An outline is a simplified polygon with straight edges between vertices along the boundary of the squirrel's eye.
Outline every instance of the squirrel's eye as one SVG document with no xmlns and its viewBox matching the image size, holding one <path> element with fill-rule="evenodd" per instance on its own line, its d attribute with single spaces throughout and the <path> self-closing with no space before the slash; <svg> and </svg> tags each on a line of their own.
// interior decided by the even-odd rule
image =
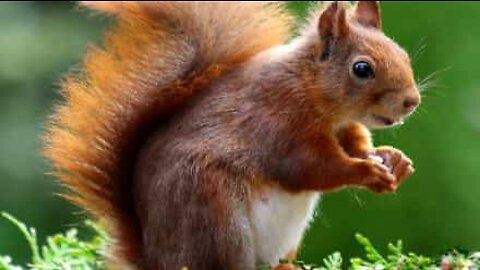
<svg viewBox="0 0 480 270">
<path fill-rule="evenodd" d="M 358 61 L 353 64 L 353 73 L 358 77 L 363 79 L 368 78 L 373 76 L 373 71 L 370 66 L 370 64 L 364 61 Z"/>
</svg>

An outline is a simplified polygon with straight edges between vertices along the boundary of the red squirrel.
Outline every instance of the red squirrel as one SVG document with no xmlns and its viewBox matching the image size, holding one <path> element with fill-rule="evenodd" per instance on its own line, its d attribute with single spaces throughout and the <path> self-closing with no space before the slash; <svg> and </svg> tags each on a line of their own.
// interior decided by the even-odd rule
<svg viewBox="0 0 480 270">
<path fill-rule="evenodd" d="M 400 150 L 387 146 L 374 148 L 369 129 L 394 126 L 412 113 L 421 101 L 407 53 L 382 32 L 379 2 L 361 1 L 353 5 L 339 1 L 313 7 L 310 18 L 295 37 L 291 38 L 294 21 L 284 4 L 255 2 L 84 2 L 86 7 L 115 16 L 116 24 L 105 36 L 103 46 L 90 48 L 80 68 L 67 76 L 61 85 L 65 101 L 57 107 L 46 135 L 45 155 L 53 162 L 55 174 L 70 191 L 65 195 L 105 225 L 111 238 L 111 259 L 125 269 L 171 270 L 186 267 L 191 270 L 213 269 L 250 270 L 261 264 L 276 265 L 281 258 L 294 258 L 321 192 L 326 192 L 350 186 L 365 187 L 375 192 L 391 192 L 413 172 L 412 163 Z"/>
</svg>

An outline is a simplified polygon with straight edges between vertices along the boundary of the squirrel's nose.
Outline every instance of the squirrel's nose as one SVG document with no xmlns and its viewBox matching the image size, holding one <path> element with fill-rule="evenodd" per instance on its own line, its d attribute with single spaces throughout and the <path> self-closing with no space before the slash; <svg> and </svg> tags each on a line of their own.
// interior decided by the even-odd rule
<svg viewBox="0 0 480 270">
<path fill-rule="evenodd" d="M 408 97 L 404 100 L 403 104 L 404 108 L 409 112 L 414 110 L 417 106 L 419 103 L 419 98 L 413 97 Z"/>
</svg>

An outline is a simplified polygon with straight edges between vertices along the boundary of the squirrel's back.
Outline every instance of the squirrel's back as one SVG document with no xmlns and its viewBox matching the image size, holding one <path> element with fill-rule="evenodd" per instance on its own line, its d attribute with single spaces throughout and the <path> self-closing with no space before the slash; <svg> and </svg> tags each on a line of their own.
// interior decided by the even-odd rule
<svg viewBox="0 0 480 270">
<path fill-rule="evenodd" d="M 286 41 L 289 35 L 291 19 L 281 4 L 258 2 L 236 3 L 232 2 L 87 2 L 83 5 L 100 11 L 114 14 L 118 22 L 105 36 L 103 47 L 90 48 L 79 71 L 71 73 L 63 82 L 62 91 L 65 100 L 58 107 L 48 128 L 45 151 L 48 158 L 53 162 L 55 174 L 70 191 L 66 196 L 94 216 L 107 224 L 118 256 L 133 264 L 138 264 L 140 232 L 132 198 L 131 179 L 137 153 L 150 133 L 165 121 L 194 94 L 229 69 L 246 61 L 258 53 Z"/>
</svg>

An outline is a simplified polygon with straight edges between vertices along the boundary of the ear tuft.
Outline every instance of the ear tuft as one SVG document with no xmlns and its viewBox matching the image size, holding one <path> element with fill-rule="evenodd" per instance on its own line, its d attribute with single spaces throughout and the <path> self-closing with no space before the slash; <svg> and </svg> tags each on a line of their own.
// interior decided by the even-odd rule
<svg viewBox="0 0 480 270">
<path fill-rule="evenodd" d="M 371 27 L 381 29 L 381 16 L 380 5 L 378 1 L 358 1 L 355 11 L 355 17 L 358 22 L 363 25 L 367 27 Z"/>
<path fill-rule="evenodd" d="M 348 29 L 349 31 L 347 20 L 346 9 L 343 3 L 339 3 L 338 1 L 334 1 L 323 11 L 320 17 L 318 24 L 319 33 L 322 38 L 340 38 L 348 34 Z"/>
</svg>

